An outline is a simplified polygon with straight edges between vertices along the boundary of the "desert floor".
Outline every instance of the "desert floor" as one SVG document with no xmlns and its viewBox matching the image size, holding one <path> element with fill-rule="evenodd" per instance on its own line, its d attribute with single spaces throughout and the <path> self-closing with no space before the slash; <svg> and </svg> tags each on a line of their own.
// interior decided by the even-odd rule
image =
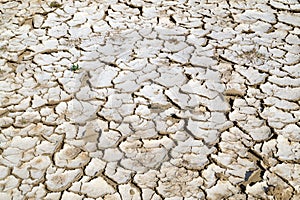
<svg viewBox="0 0 300 200">
<path fill-rule="evenodd" d="M 261 199 L 282 200 L 300 200 L 300 113 L 299 109 L 300 93 L 300 4 L 299 0 L 140 0 L 72 0 L 68 1 L 18 0 L 0 0 L 0 200 L 31 200 L 35 199 L 56 200 L 90 200 L 94 199 L 119 200 L 197 200 L 201 199 L 216 200 L 250 200 Z"/>
</svg>

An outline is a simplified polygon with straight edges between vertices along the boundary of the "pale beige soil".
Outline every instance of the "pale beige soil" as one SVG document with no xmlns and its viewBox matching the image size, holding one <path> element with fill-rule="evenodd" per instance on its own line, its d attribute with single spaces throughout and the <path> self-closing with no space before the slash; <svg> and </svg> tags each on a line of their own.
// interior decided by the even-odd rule
<svg viewBox="0 0 300 200">
<path fill-rule="evenodd" d="M 266 199 L 275 200 L 300 199 L 300 130 L 299 126 L 300 70 L 300 2 L 296 0 L 183 0 L 173 1 L 151 0 L 132 0 L 40 1 L 28 0 L 16 1 L 0 0 L 0 200 L 23 200 L 27 199 L 68 200 L 112 199 L 121 200 L 160 200 L 202 199 L 215 200 L 223 199 L 238 200 Z"/>
</svg>

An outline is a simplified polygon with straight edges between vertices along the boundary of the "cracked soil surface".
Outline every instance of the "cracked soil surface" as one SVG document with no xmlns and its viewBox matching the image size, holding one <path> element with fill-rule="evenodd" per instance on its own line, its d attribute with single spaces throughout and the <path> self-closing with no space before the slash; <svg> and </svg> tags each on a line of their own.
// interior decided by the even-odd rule
<svg viewBox="0 0 300 200">
<path fill-rule="evenodd" d="M 213 200 L 246 200 L 263 199 L 280 200 L 300 200 L 300 113 L 299 109 L 300 93 L 300 0 L 181 0 L 176 1 L 150 0 L 72 0 L 68 1 L 20 0 L 0 0 L 0 200 L 31 200 L 35 199 L 56 200 L 89 200 L 93 199 L 120 200 L 194 200 L 204 199 Z"/>
</svg>

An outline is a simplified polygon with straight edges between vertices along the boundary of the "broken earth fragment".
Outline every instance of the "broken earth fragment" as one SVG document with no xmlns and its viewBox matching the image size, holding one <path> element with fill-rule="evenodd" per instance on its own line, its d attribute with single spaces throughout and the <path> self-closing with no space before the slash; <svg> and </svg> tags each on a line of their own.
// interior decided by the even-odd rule
<svg viewBox="0 0 300 200">
<path fill-rule="evenodd" d="M 69 170 L 59 169 L 58 168 L 56 172 L 52 173 L 51 174 L 51 170 L 47 169 L 48 173 L 46 176 L 46 184 L 48 189 L 52 191 L 62 191 L 66 189 L 75 181 L 81 177 L 82 171 L 81 169 Z"/>
</svg>

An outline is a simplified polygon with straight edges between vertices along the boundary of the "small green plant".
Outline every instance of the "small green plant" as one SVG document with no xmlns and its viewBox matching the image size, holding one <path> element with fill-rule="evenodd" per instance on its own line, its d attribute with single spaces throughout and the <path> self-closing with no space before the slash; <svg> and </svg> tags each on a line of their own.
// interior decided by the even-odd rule
<svg viewBox="0 0 300 200">
<path fill-rule="evenodd" d="M 71 71 L 75 71 L 79 70 L 79 65 L 77 64 L 73 64 L 70 69 Z"/>
<path fill-rule="evenodd" d="M 60 4 L 56 1 L 52 1 L 49 6 L 52 8 L 59 8 L 63 5 L 61 4 Z"/>
<path fill-rule="evenodd" d="M 27 121 L 26 119 L 22 117 L 20 121 L 21 124 L 24 125 L 28 122 Z"/>
<path fill-rule="evenodd" d="M 5 72 L 5 70 L 0 68 L 0 74 L 6 73 Z"/>
</svg>

